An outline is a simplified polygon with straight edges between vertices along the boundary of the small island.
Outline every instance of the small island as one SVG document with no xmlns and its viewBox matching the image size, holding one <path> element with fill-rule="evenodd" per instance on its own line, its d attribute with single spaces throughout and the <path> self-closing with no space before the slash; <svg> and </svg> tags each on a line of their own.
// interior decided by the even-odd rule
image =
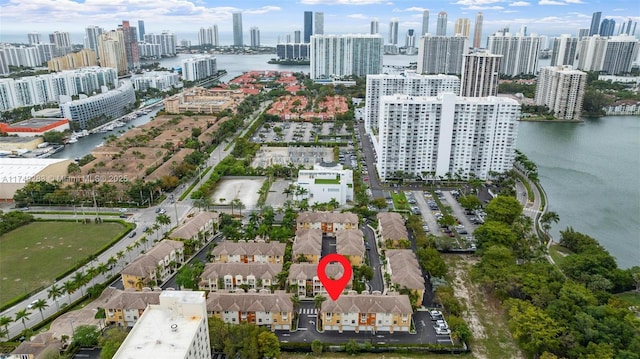
<svg viewBox="0 0 640 359">
<path fill-rule="evenodd" d="M 308 59 L 283 59 L 273 58 L 268 61 L 269 64 L 290 65 L 310 65 L 310 60 Z"/>
</svg>

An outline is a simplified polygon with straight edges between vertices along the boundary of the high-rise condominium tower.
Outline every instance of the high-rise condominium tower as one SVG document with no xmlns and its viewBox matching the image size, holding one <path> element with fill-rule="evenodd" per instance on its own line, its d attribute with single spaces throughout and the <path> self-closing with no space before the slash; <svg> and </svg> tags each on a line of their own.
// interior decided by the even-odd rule
<svg viewBox="0 0 640 359">
<path fill-rule="evenodd" d="M 570 66 L 550 66 L 541 68 L 539 74 L 536 88 L 535 101 L 535 105 L 546 105 L 554 114 L 558 119 L 567 120 L 581 120 L 583 99 L 586 85 L 587 74 L 581 71 L 575 70 Z"/>
<path fill-rule="evenodd" d="M 390 22 L 389 29 L 389 43 L 395 45 L 399 44 L 398 43 L 398 31 L 399 19 L 397 18 L 392 18 Z"/>
<path fill-rule="evenodd" d="M 604 19 L 601 24 L 600 27 L 599 32 L 600 36 L 613 36 L 616 24 L 615 20 L 613 19 Z"/>
<path fill-rule="evenodd" d="M 115 68 L 119 75 L 125 74 L 127 71 L 127 61 L 124 40 L 124 31 L 112 31 L 106 32 L 98 36 L 98 56 L 100 60 L 100 65 L 103 67 L 108 67 Z"/>
<path fill-rule="evenodd" d="M 454 35 L 460 35 L 464 36 L 469 37 L 470 31 L 470 20 L 467 18 L 460 18 L 456 20 L 454 27 Z"/>
<path fill-rule="evenodd" d="M 244 47 L 243 36 L 242 13 L 240 12 L 235 12 L 232 14 L 233 18 L 233 35 L 234 41 L 233 45 L 237 47 Z"/>
<path fill-rule="evenodd" d="M 555 38 L 553 42 L 550 66 L 567 65 L 573 65 L 577 55 L 576 50 L 577 52 L 578 39 L 567 34 L 563 34 L 560 38 Z"/>
<path fill-rule="evenodd" d="M 370 23 L 370 34 L 378 34 L 379 32 L 379 23 L 377 18 L 373 18 Z"/>
<path fill-rule="evenodd" d="M 589 36 L 591 36 L 595 34 L 599 34 L 599 29 L 601 14 L 603 13 L 599 12 L 594 12 L 592 16 L 591 24 L 589 32 Z"/>
<path fill-rule="evenodd" d="M 422 31 L 419 37 L 429 32 L 429 10 L 425 10 L 423 11 L 422 24 Z"/>
<path fill-rule="evenodd" d="M 49 35 L 49 42 L 56 45 L 56 56 L 62 56 L 72 51 L 72 46 L 70 38 L 70 32 L 63 32 L 55 31 Z"/>
<path fill-rule="evenodd" d="M 366 77 L 366 89 L 365 112 L 364 120 L 365 122 L 365 130 L 369 133 L 373 132 L 378 134 L 379 122 L 380 99 L 384 96 L 396 94 L 402 94 L 412 96 L 436 96 L 444 92 L 458 93 L 460 88 L 460 81 L 457 76 L 449 75 L 421 75 L 414 72 L 407 72 L 405 73 L 370 75 Z M 374 142 L 378 140 L 373 136 Z"/>
<path fill-rule="evenodd" d="M 314 34 L 324 34 L 324 13 L 322 12 L 315 12 L 314 15 Z"/>
<path fill-rule="evenodd" d="M 311 35 L 312 37 L 313 31 L 313 12 L 309 11 L 305 11 L 304 14 L 304 42 L 309 44 L 310 40 Z"/>
<path fill-rule="evenodd" d="M 260 47 L 260 31 L 258 27 L 251 27 L 250 30 L 250 40 L 251 38 L 250 46 L 254 48 Z"/>
<path fill-rule="evenodd" d="M 85 29 L 84 47 L 93 50 L 98 55 L 98 38 L 104 31 L 103 29 L 97 26 L 90 26 Z"/>
<path fill-rule="evenodd" d="M 483 18 L 483 14 L 482 12 L 478 12 L 475 19 L 474 30 L 473 47 L 476 48 L 481 48 L 482 46 L 482 36 Z"/>
<path fill-rule="evenodd" d="M 626 35 L 619 36 L 615 36 L 608 39 L 601 70 L 608 75 L 619 75 L 630 72 L 632 67 L 633 61 L 637 58 L 640 47 L 640 43 L 634 36 Z"/>
<path fill-rule="evenodd" d="M 295 30 L 294 33 L 294 43 L 301 43 L 301 31 L 299 30 Z"/>
<path fill-rule="evenodd" d="M 138 25 L 139 41 L 144 41 L 144 37 L 146 33 L 145 30 L 144 20 L 138 20 Z"/>
<path fill-rule="evenodd" d="M 408 29 L 406 36 L 405 43 L 405 47 L 408 48 L 414 48 L 416 45 L 416 38 L 414 29 Z"/>
<path fill-rule="evenodd" d="M 496 55 L 483 51 L 466 54 L 464 58 L 462 70 L 461 87 L 460 96 L 469 97 L 478 97 L 497 96 L 499 78 L 500 62 L 503 55 Z"/>
<path fill-rule="evenodd" d="M 577 53 L 579 54 L 577 64 L 575 67 L 580 70 L 587 71 L 601 71 L 605 52 L 607 48 L 607 37 L 602 37 L 598 35 L 594 35 L 592 36 L 585 36 L 579 40 Z"/>
<path fill-rule="evenodd" d="M 469 50 L 469 41 L 467 37 L 461 36 L 433 36 L 429 34 L 420 38 L 419 43 L 417 66 L 417 72 L 424 74 L 460 74 L 462 67 L 463 57 Z"/>
<path fill-rule="evenodd" d="M 130 70 L 132 69 L 139 68 L 140 64 L 140 60 L 138 44 L 137 38 L 138 34 L 135 27 L 131 27 L 129 21 L 123 21 L 121 28 L 124 34 L 124 42 L 126 55 L 127 65 Z"/>
<path fill-rule="evenodd" d="M 41 41 L 40 33 L 32 32 L 33 33 L 28 33 L 28 40 L 30 45 L 34 45 L 40 43 Z"/>
<path fill-rule="evenodd" d="M 444 93 L 435 97 L 420 97 L 396 94 L 382 97 L 380 101 L 379 130 L 380 141 L 376 167 L 382 181 L 396 177 L 396 173 L 400 172 L 418 177 L 430 175 L 435 177 L 456 174 L 468 179 L 472 173 L 480 179 L 488 179 L 492 171 L 500 173 L 512 169 L 515 153 L 520 106 L 516 100 L 498 97 L 459 97 L 452 93 Z"/>
<path fill-rule="evenodd" d="M 525 36 L 520 33 L 512 36 L 507 33 L 497 33 L 489 37 L 487 49 L 493 54 L 499 54 L 503 55 L 500 73 L 511 76 L 516 76 L 524 74 L 535 74 L 538 62 L 540 46 L 542 39 L 540 36 Z"/>
<path fill-rule="evenodd" d="M 442 11 L 438 13 L 436 32 L 437 37 L 438 36 L 446 36 L 447 28 L 447 13 L 443 11 Z"/>
<path fill-rule="evenodd" d="M 321 78 L 340 77 L 352 75 L 361 76 L 365 76 L 371 74 L 378 74 L 382 72 L 383 58 L 383 37 L 379 35 L 361 34 L 354 35 L 314 35 L 311 37 L 310 60 L 310 74 L 313 79 Z"/>
</svg>

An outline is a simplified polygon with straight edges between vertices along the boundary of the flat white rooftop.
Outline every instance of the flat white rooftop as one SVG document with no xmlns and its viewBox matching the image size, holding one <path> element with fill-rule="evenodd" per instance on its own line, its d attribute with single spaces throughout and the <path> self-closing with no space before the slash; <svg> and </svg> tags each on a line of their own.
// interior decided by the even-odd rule
<svg viewBox="0 0 640 359">
<path fill-rule="evenodd" d="M 21 179 L 18 181 L 9 181 L 12 182 L 26 182 L 49 166 L 61 162 L 69 160 L 65 159 L 34 158 L 33 158 L 0 158 L 0 172 L 4 177 Z"/>
<path fill-rule="evenodd" d="M 149 305 L 130 332 L 114 357 L 122 359 L 127 358 L 133 359 L 137 358 L 170 359 L 187 357 L 191 345 L 195 338 L 202 321 L 206 321 L 206 309 L 200 313 L 192 306 L 206 306 L 204 292 L 163 291 L 160 296 L 160 305 Z M 186 305 L 193 308 L 182 308 Z"/>
</svg>

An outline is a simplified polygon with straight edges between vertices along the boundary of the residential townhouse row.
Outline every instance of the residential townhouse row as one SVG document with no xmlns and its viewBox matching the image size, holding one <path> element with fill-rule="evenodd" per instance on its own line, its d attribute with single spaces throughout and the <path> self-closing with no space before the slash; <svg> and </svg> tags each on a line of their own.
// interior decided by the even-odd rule
<svg viewBox="0 0 640 359">
<path fill-rule="evenodd" d="M 408 296 L 396 294 L 384 295 L 378 294 L 344 294 L 336 301 L 328 299 L 322 303 L 318 316 L 321 330 L 342 332 L 347 331 L 358 332 L 362 331 L 381 332 L 408 332 L 411 326 L 412 310 Z M 207 316 L 221 319 L 226 323 L 233 324 L 248 323 L 267 327 L 271 330 L 292 330 L 296 309 L 291 299 L 292 294 L 281 291 L 274 292 L 250 290 L 249 292 L 208 292 L 206 300 Z M 106 324 L 132 328 L 148 306 L 159 305 L 161 292 L 122 290 L 110 287 L 103 292 L 99 300 L 105 302 Z"/>
<path fill-rule="evenodd" d="M 409 236 L 405 224 L 405 219 L 398 213 L 392 212 L 377 213 L 378 227 L 376 232 L 377 242 L 393 247 L 398 247 L 400 240 L 408 240 Z"/>
<path fill-rule="evenodd" d="M 313 228 L 297 229 L 292 249 L 293 260 L 299 262 L 303 260 L 312 263 L 318 263 L 322 254 L 322 242 L 325 237 L 321 229 Z M 364 234 L 360 229 L 339 229 L 332 232 L 336 240 L 336 252 L 346 257 L 350 262 L 352 266 L 359 266 L 363 264 L 363 258 L 365 253 Z"/>
</svg>

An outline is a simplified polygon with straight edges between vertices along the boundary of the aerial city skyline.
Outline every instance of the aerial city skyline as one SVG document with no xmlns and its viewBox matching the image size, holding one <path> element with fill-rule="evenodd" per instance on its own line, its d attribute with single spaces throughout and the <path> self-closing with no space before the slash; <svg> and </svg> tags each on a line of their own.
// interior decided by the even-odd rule
<svg viewBox="0 0 640 359">
<path fill-rule="evenodd" d="M 428 30 L 433 35 L 461 33 L 471 36 L 474 46 L 479 43 L 473 39 L 482 38 L 482 43 L 486 43 L 486 37 L 499 30 L 508 28 L 514 33 L 526 28 L 529 33 L 550 36 L 565 34 L 579 35 L 580 29 L 593 29 L 594 13 L 600 13 L 597 22 L 607 27 L 608 33 L 615 35 L 629 30 L 626 24 L 638 22 L 637 7 L 633 2 L 624 0 L 608 3 L 606 12 L 600 5 L 580 0 L 552 1 L 544 0 L 538 2 L 485 0 L 462 0 L 439 7 L 422 7 L 410 1 L 384 2 L 376 0 L 352 1 L 329 1 L 303 0 L 299 2 L 287 2 L 270 5 L 264 1 L 252 2 L 253 8 L 237 8 L 230 2 L 205 3 L 197 6 L 189 1 L 177 5 L 161 1 L 153 5 L 154 9 L 136 5 L 126 5 L 125 9 L 93 4 L 57 1 L 51 1 L 49 5 L 28 6 L 30 1 L 17 3 L 10 1 L 0 6 L 3 19 L 0 31 L 0 42 L 27 42 L 26 33 L 62 31 L 71 33 L 71 43 L 78 44 L 83 42 L 83 27 L 94 26 L 110 29 L 128 18 L 134 27 L 138 20 L 146 21 L 146 33 L 159 33 L 167 31 L 177 34 L 179 40 L 198 41 L 198 30 L 216 25 L 218 29 L 220 45 L 237 45 L 237 40 L 243 40 L 243 44 L 250 45 L 251 27 L 260 29 L 261 44 L 273 46 L 279 42 L 286 42 L 286 38 L 296 31 L 307 32 L 311 24 L 314 34 L 319 25 L 323 34 L 369 33 L 374 23 L 380 34 L 386 35 L 396 31 L 402 41 L 409 30 L 414 30 L 418 37 Z M 238 28 L 238 13 L 242 30 L 242 38 L 234 38 L 234 29 Z M 320 15 L 307 24 L 305 14 L 315 14 Z M 159 14 L 155 13 L 169 5 L 174 6 Z M 28 25 L 18 19 L 29 19 Z M 475 25 L 478 21 L 483 25 L 479 28 Z"/>
</svg>

